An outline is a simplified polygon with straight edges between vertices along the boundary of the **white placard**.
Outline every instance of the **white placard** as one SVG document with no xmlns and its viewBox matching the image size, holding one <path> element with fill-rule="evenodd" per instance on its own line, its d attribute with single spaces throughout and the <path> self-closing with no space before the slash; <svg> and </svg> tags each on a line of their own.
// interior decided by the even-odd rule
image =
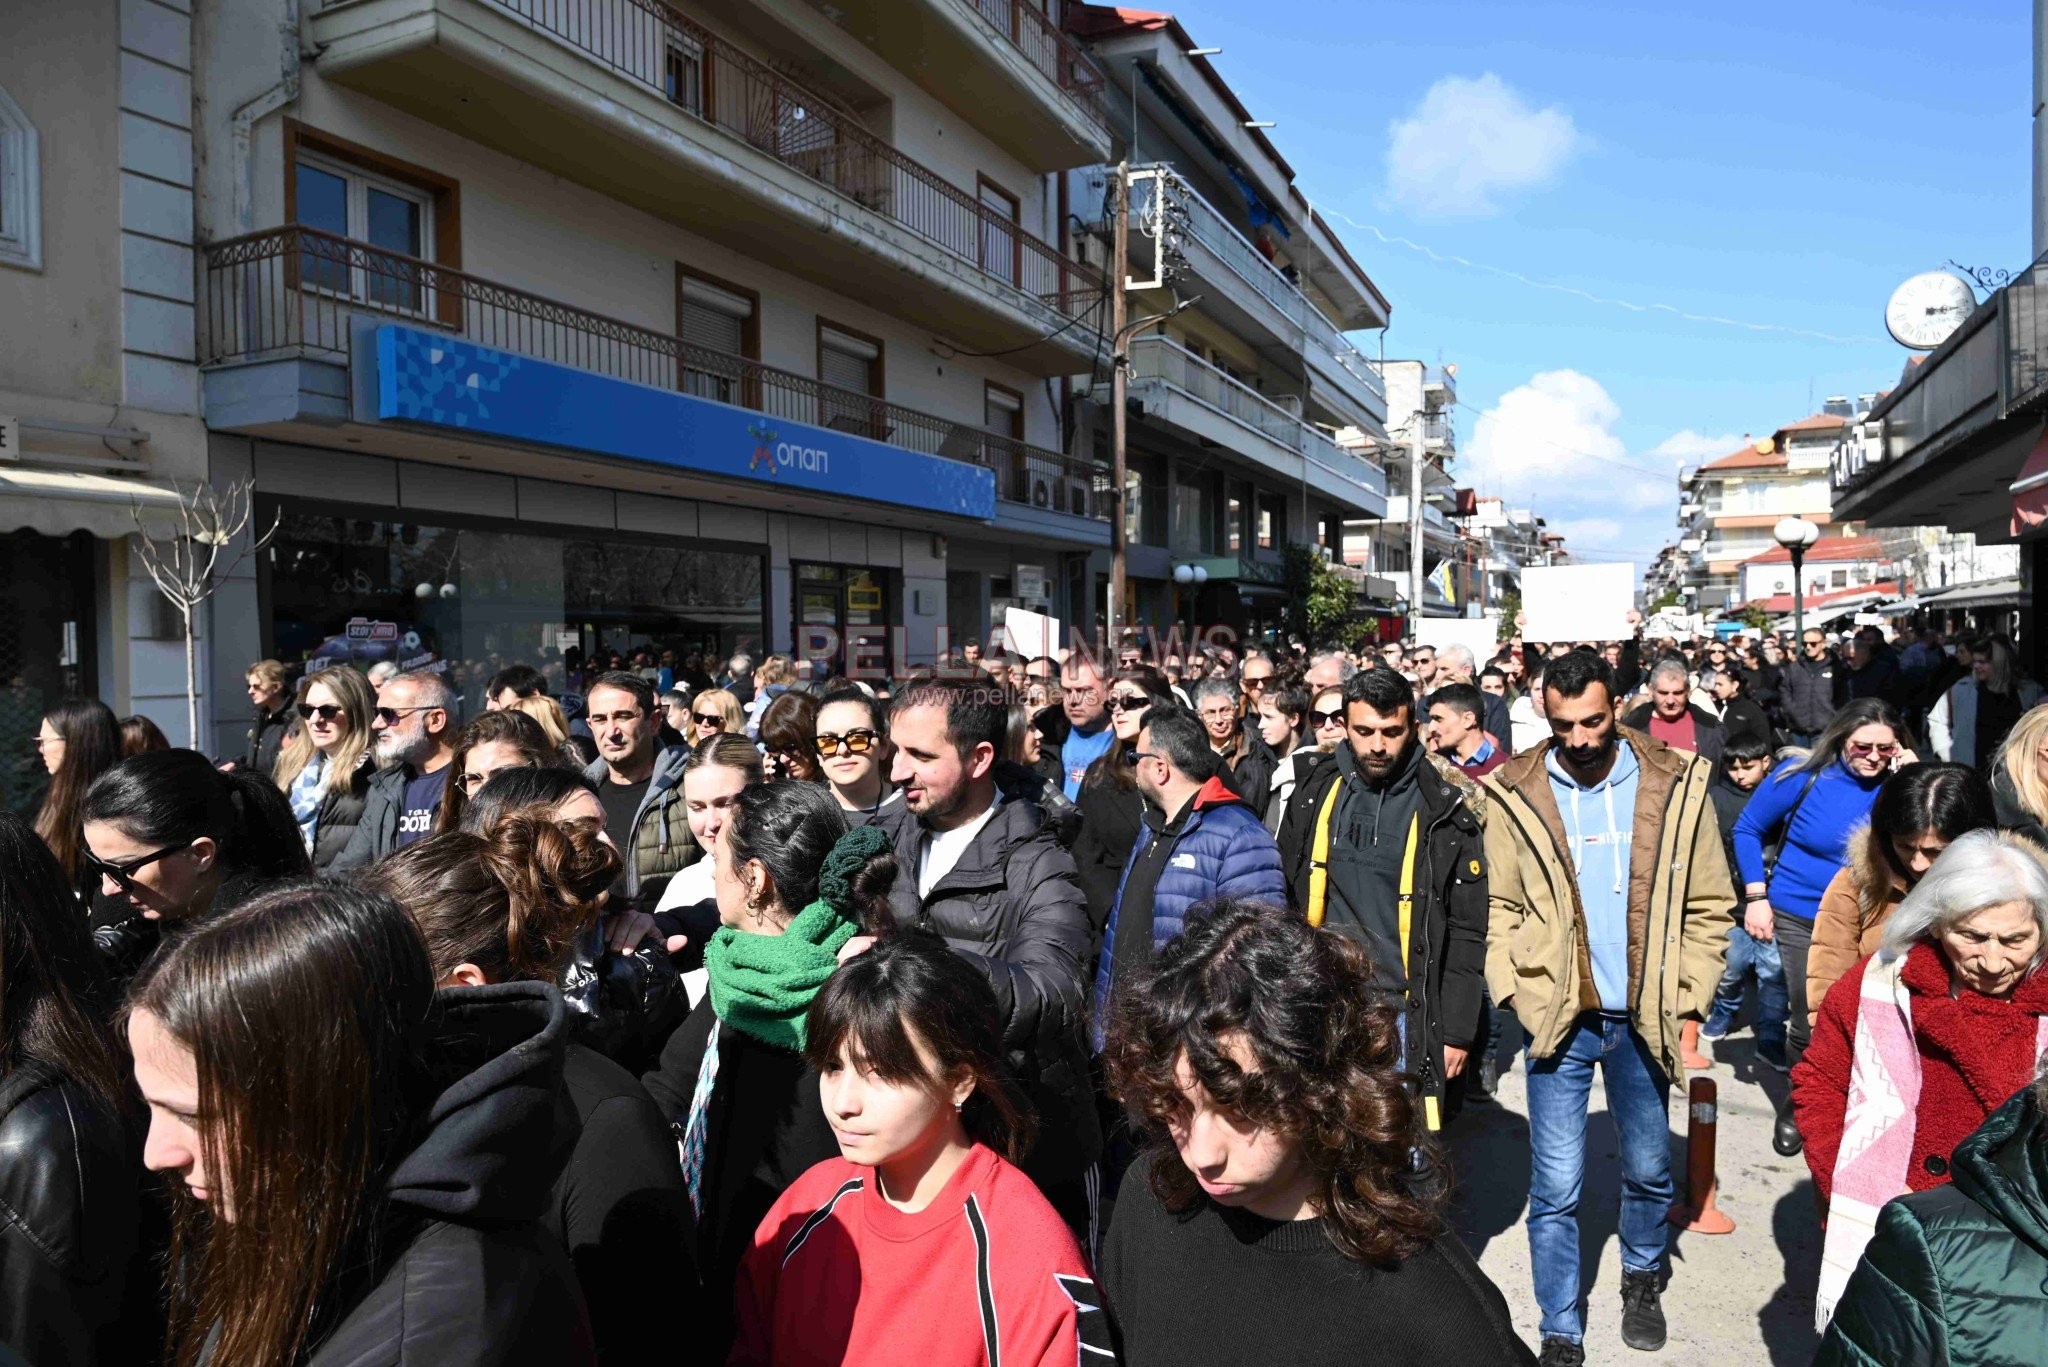
<svg viewBox="0 0 2048 1367">
<path fill-rule="evenodd" d="M 1062 625 L 1056 617 L 1013 606 L 1005 610 L 1003 626 L 1010 655 L 1027 659 L 1043 656 L 1054 656 L 1062 640 Z"/>
<path fill-rule="evenodd" d="M 1635 634 L 1627 616 L 1634 604 L 1635 566 L 1631 563 L 1531 567 L 1522 572 L 1524 640 L 1548 643 L 1623 640 Z"/>
<path fill-rule="evenodd" d="M 1477 668 L 1483 668 L 1498 650 L 1498 615 L 1494 614 L 1478 619 L 1425 617 L 1412 620 L 1417 645 L 1432 647 L 1440 651 L 1445 646 L 1459 644 L 1470 648 Z"/>
</svg>

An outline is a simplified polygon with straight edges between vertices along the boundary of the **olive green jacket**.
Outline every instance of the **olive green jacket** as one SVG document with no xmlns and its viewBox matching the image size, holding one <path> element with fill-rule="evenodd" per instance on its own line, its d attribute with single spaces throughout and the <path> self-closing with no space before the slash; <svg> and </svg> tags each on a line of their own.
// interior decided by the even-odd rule
<svg viewBox="0 0 2048 1367">
<path fill-rule="evenodd" d="M 1628 900 L 1628 994 L 1632 1024 L 1672 1080 L 1684 1079 L 1679 1043 L 1680 1018 L 1704 1019 L 1721 976 L 1734 909 L 1733 886 L 1709 788 L 1712 767 L 1641 732 L 1620 728 L 1640 767 L 1631 834 Z M 1531 1058 L 1548 1058 L 1563 1046 L 1579 1014 L 1598 1008 L 1578 884 L 1545 761 L 1555 742 L 1548 740 L 1517 755 L 1481 780 L 1490 801 L 1485 840 L 1490 902 L 1486 977 L 1493 1001 L 1509 1004 L 1531 1036 Z"/>
<path fill-rule="evenodd" d="M 1953 1151 L 1950 1184 L 1893 1200 L 1883 1208 L 1873 1237 L 1846 1288 L 1815 1360 L 1815 1367 L 1998 1367 L 2048 1362 L 2048 1123 L 2033 1087 L 2011 1098 Z"/>
</svg>

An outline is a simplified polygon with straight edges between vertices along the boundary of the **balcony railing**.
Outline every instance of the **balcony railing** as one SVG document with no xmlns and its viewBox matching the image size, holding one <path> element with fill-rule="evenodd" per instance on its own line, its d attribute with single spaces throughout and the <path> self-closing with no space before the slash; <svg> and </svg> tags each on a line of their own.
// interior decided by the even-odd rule
<svg viewBox="0 0 2048 1367">
<path fill-rule="evenodd" d="M 1306 296 L 1300 287 L 1261 253 L 1189 183 L 1169 168 L 1157 166 L 1142 169 L 1163 171 L 1163 177 L 1134 182 L 1130 214 L 1135 222 L 1153 212 L 1152 197 L 1163 184 L 1169 203 L 1183 207 L 1187 214 L 1187 231 L 1221 260 L 1224 265 L 1307 335 L 1308 344 L 1317 347 L 1335 364 L 1354 376 L 1368 392 L 1384 401 L 1384 382 L 1376 368 Z"/>
<path fill-rule="evenodd" d="M 1094 306 L 1102 284 L 1090 268 L 1065 256 L 971 194 L 905 155 L 829 99 L 806 88 L 657 0 L 487 0 L 493 6 L 820 184 L 944 249 L 990 278 L 1070 316 Z M 330 7 L 350 0 L 325 0 Z"/>
<path fill-rule="evenodd" d="M 992 27 L 1007 38 L 1038 70 L 1052 80 L 1100 126 L 1108 123 L 1104 79 L 1080 46 L 1046 17 L 1041 4 L 1028 0 L 970 0 L 973 9 Z"/>
<path fill-rule="evenodd" d="M 682 339 L 411 257 L 301 226 L 284 226 L 207 246 L 201 299 L 202 365 L 307 355 L 346 364 L 352 317 L 367 314 L 456 335 L 484 346 L 878 440 L 907 449 L 978 465 L 995 472 L 999 498 L 1106 520 L 1108 477 L 1096 464 L 741 357 L 692 345 Z"/>
<path fill-rule="evenodd" d="M 1344 478 L 1384 494 L 1385 474 L 1369 460 L 1336 444 L 1329 436 L 1278 404 L 1166 338 L 1156 336 L 1138 339 L 1131 347 L 1132 378 L 1156 380 L 1179 389 L 1244 426 Z"/>
</svg>

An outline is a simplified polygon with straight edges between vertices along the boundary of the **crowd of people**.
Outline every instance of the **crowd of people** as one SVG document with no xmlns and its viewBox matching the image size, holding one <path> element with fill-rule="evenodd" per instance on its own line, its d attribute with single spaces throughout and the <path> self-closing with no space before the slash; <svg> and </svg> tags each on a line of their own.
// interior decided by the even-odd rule
<svg viewBox="0 0 2048 1367">
<path fill-rule="evenodd" d="M 1646 1352 L 1666 1343 L 1672 1089 L 1733 1034 L 1791 1079 L 1772 1142 L 1809 1163 L 1827 1226 L 1815 1304 L 1825 1362 L 2035 1361 L 2048 1337 L 2048 1083 L 2036 1082 L 2048 1053 L 2048 717 L 2008 641 L 1857 636 L 1844 654 L 1813 630 L 1800 640 L 1505 643 L 1483 663 L 1466 645 L 1079 650 L 1024 660 L 973 647 L 886 681 L 823 677 L 788 656 L 621 660 L 467 673 L 252 665 L 247 745 L 205 757 L 84 699 L 51 708 L 37 740 L 48 779 L 32 817 L 0 813 L 0 1197 L 0 1341 L 33 1363 L 310 1364 L 549 1362 L 900 1363 L 1583 1363 L 1588 1295 L 1579 1228 L 1594 1073 L 1620 1141 L 1621 1337 Z M 1527 1082 L 1533 1345 L 1446 1220 L 1459 1180 L 1444 1140 L 1519 1057 Z"/>
</svg>

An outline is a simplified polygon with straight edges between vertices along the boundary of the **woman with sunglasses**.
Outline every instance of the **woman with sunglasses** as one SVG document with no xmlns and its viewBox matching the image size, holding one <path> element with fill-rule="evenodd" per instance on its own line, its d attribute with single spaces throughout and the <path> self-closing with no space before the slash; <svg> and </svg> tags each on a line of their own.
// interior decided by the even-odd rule
<svg viewBox="0 0 2048 1367">
<path fill-rule="evenodd" d="M 819 783 L 825 781 L 817 746 L 817 719 L 819 707 L 817 696 L 805 692 L 787 691 L 774 698 L 760 714 L 758 736 L 764 757 L 764 768 L 768 782 L 791 781 Z"/>
<path fill-rule="evenodd" d="M 305 676 L 298 685 L 295 710 L 299 719 L 279 754 L 273 777 L 290 804 L 316 871 L 324 873 L 349 843 L 362 818 L 375 765 L 370 752 L 374 734 L 370 726 L 378 703 L 368 679 L 351 667 L 335 667 Z"/>
<path fill-rule="evenodd" d="M 89 888 L 89 880 L 82 870 L 79 805 L 92 782 L 121 759 L 119 726 L 113 712 L 103 703 L 86 697 L 62 700 L 44 716 L 35 742 L 49 779 L 33 826 L 63 867 L 66 877 L 82 890 Z"/>
<path fill-rule="evenodd" d="M 1850 863 L 1850 833 L 1867 820 L 1881 787 L 1894 770 L 1915 758 L 1901 743 L 1906 730 L 1897 712 L 1886 702 L 1874 698 L 1853 700 L 1836 713 L 1807 756 L 1786 758 L 1757 788 L 1734 827 L 1732 839 L 1745 898 L 1744 928 L 1753 939 L 1777 942 L 1789 998 L 1787 1065 L 1796 1067 L 1810 1038 L 1807 957 L 1821 901 L 1836 874 Z M 1784 1157 L 1799 1153 L 1801 1142 L 1788 1105 L 1780 1112 L 1773 1144 Z"/>
<path fill-rule="evenodd" d="M 691 698 L 685 719 L 687 727 L 679 727 L 693 744 L 712 734 L 741 732 L 744 727 L 744 712 L 736 696 L 721 688 L 708 688 L 697 693 Z"/>
<path fill-rule="evenodd" d="M 854 684 L 842 681 L 828 689 L 820 699 L 815 726 L 815 749 L 829 787 L 852 827 L 869 824 L 883 808 L 900 799 L 900 791 L 890 782 L 886 719 L 881 704 Z"/>
<path fill-rule="evenodd" d="M 125 982 L 153 953 L 165 926 L 194 920 L 269 881 L 311 873 L 311 865 L 294 813 L 271 778 L 242 770 L 223 772 L 204 756 L 185 748 L 138 755 L 114 765 L 93 782 L 81 805 L 84 867 L 97 878 L 100 904 L 94 912 L 94 941 L 114 982 Z"/>
<path fill-rule="evenodd" d="M 466 724 L 457 737 L 436 828 L 440 832 L 460 829 L 467 803 L 489 778 L 504 769 L 560 766 L 563 759 L 560 749 L 549 743 L 543 727 L 523 711 L 509 709 L 481 714 Z"/>
<path fill-rule="evenodd" d="M 1176 701 L 1164 674 L 1144 665 L 1122 672 L 1108 687 L 1106 698 L 1114 738 L 1108 750 L 1085 770 L 1077 800 L 1080 816 L 1078 833 L 1071 851 L 1098 939 L 1106 924 L 1129 853 L 1142 829 L 1145 802 L 1135 783 L 1137 739 L 1147 710 L 1154 705 Z"/>
<path fill-rule="evenodd" d="M 1345 708 L 1341 687 L 1331 686 L 1318 691 L 1311 699 L 1307 716 L 1307 734 L 1312 739 L 1314 750 L 1323 755 L 1333 754 L 1343 739 L 1345 727 Z"/>
</svg>

